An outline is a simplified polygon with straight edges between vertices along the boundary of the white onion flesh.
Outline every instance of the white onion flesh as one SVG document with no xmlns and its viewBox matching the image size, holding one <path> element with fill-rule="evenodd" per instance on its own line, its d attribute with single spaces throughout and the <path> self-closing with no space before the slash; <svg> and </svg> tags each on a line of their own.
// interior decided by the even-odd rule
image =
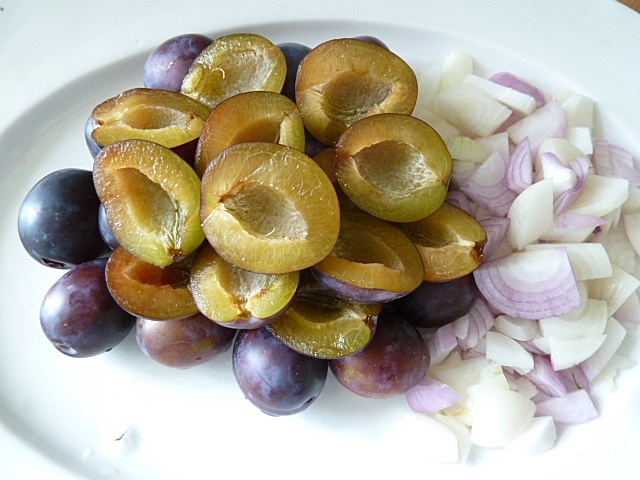
<svg viewBox="0 0 640 480">
<path fill-rule="evenodd" d="M 499 72 L 487 79 L 474 72 L 473 58 L 454 51 L 434 75 L 438 84 L 430 88 L 426 104 L 416 106 L 415 114 L 433 125 L 447 143 L 454 159 L 454 171 L 447 200 L 476 217 L 487 233 L 483 264 L 472 273 L 481 293 L 470 312 L 448 325 L 425 333 L 433 364 L 423 385 L 407 395 L 408 400 L 424 387 L 440 397 L 423 400 L 426 406 L 448 405 L 428 415 L 454 432 L 458 445 L 455 458 L 465 461 L 473 447 L 502 448 L 523 455 L 535 455 L 551 449 L 555 443 L 557 423 L 575 424 L 593 420 L 599 415 L 589 392 L 598 384 L 611 387 L 618 371 L 635 363 L 619 353 L 629 329 L 640 324 L 640 262 L 640 160 L 621 147 L 594 136 L 594 100 L 579 93 L 558 89 L 551 96 L 510 72 Z M 455 402 L 450 392 L 456 392 L 460 398 Z"/>
</svg>

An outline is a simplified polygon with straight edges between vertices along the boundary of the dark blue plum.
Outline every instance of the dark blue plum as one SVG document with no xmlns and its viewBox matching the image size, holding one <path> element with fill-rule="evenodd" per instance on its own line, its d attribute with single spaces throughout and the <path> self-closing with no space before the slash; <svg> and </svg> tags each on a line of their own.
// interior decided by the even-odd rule
<svg viewBox="0 0 640 480">
<path fill-rule="evenodd" d="M 472 273 L 459 278 L 444 282 L 424 282 L 416 289 L 407 295 L 392 302 L 395 309 L 406 318 L 415 326 L 419 328 L 436 328 L 447 324 L 468 313 L 478 295 L 478 290 Z"/>
<path fill-rule="evenodd" d="M 298 67 L 303 58 L 311 51 L 311 48 L 302 44 L 296 43 L 283 43 L 277 45 L 283 53 L 286 59 L 287 71 L 283 88 L 281 93 L 295 102 L 295 84 Z"/>
<path fill-rule="evenodd" d="M 387 50 L 389 50 L 388 46 L 379 38 L 374 36 L 368 35 L 360 35 L 362 36 L 357 36 L 353 38 L 364 41 L 381 47 Z"/>
<path fill-rule="evenodd" d="M 35 184 L 23 200 L 18 217 L 18 231 L 20 239 L 27 253 L 38 262 L 49 267 L 67 269 L 84 262 L 95 259 L 107 253 L 109 249 L 103 240 L 99 228 L 99 212 L 100 202 L 95 190 L 91 171 L 82 169 L 68 168 L 50 173 Z"/>
<path fill-rule="evenodd" d="M 150 54 L 145 63 L 143 73 L 144 87 L 176 91 L 180 91 L 183 80 L 196 57 L 214 41 L 210 37 L 199 34 L 183 34 L 171 38 L 163 42 Z"/>
<path fill-rule="evenodd" d="M 135 325 L 135 317 L 122 309 L 114 300 L 110 294 L 105 280 L 106 257 L 81 264 L 68 271 L 55 282 L 44 296 L 40 311 L 40 324 L 45 335 L 56 349 L 67 356 L 81 358 L 95 356 L 111 350 L 124 340 Z"/>
<path fill-rule="evenodd" d="M 328 371 L 328 364 L 326 360 L 304 355 L 295 351 L 280 341 L 265 327 L 256 329 L 240 330 L 234 343 L 232 361 L 234 374 L 241 390 L 249 401 L 264 413 L 274 416 L 290 415 L 304 411 L 314 402 L 324 388 Z"/>
</svg>

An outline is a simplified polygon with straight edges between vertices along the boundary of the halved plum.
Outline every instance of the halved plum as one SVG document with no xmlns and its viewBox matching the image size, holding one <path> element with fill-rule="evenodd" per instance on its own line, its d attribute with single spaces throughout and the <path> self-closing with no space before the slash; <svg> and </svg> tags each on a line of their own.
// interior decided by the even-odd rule
<svg viewBox="0 0 640 480">
<path fill-rule="evenodd" d="M 170 149 L 154 142 L 134 139 L 112 143 L 104 148 L 94 162 L 93 177 L 98 197 L 104 206 L 109 225 L 119 244 L 141 259 L 158 266 L 165 266 L 195 251 L 204 239 L 199 217 L 201 181 L 192 168 Z"/>
<path fill-rule="evenodd" d="M 198 55 L 191 66 L 182 83 L 181 92 L 211 108 L 234 95 L 245 92 L 263 90 L 281 93 L 286 77 L 287 66 L 285 57 L 281 50 L 268 39 L 260 35 L 248 33 L 238 33 L 220 37 Z"/>
<path fill-rule="evenodd" d="M 203 126 L 196 153 L 194 168 L 201 177 L 210 162 L 224 149 L 234 144 L 252 141 L 259 141 L 277 143 L 295 148 L 304 152 L 305 146 L 305 132 L 301 115 L 295 103 L 285 96 L 278 93 L 265 91 L 256 91 L 238 94 L 222 102 L 214 108 Z"/>
<path fill-rule="evenodd" d="M 390 301 L 407 294 L 419 286 L 424 279 L 424 269 L 421 256 L 413 242 L 397 227 L 390 223 L 372 216 L 364 212 L 343 211 L 341 215 L 341 227 L 338 241 L 329 255 L 312 267 L 312 271 L 320 284 L 342 298 L 357 303 L 377 303 Z"/>
<path fill-rule="evenodd" d="M 100 148 L 118 141 L 128 139 L 140 139 L 152 141 L 174 150 L 188 161 L 192 161 L 200 134 L 210 109 L 193 99 L 178 92 L 145 88 L 133 88 L 102 102 L 94 108 L 90 117 L 92 128 L 91 137 Z"/>
<path fill-rule="evenodd" d="M 451 156 L 444 141 L 430 125 L 414 116 L 392 113 L 369 116 L 351 125 L 341 136 L 336 147 L 336 174 L 338 182 L 346 194 L 358 207 L 377 217 L 394 222 L 407 222 L 416 221 L 434 212 L 445 200 L 453 166 Z"/>
<path fill-rule="evenodd" d="M 326 145 L 334 145 L 347 127 L 356 121 L 371 115 L 389 112 L 411 114 L 417 101 L 418 85 L 415 73 L 405 61 L 387 49 L 368 41 L 352 38 L 342 38 L 327 41 L 313 48 L 300 63 L 296 83 L 296 101 L 301 111 L 306 127 L 313 136 Z"/>
<path fill-rule="evenodd" d="M 138 258 L 122 247 L 117 247 L 110 256 L 106 266 L 106 279 L 109 290 L 115 301 L 126 311 L 136 316 L 154 320 L 168 320 L 187 317 L 196 313 L 198 308 L 189 289 L 189 283 L 191 267 L 193 263 L 193 256 L 187 257 L 163 268 L 156 266 Z"/>
<path fill-rule="evenodd" d="M 209 242 L 227 261 L 243 269 L 266 274 L 285 273 L 306 268 L 318 262 L 330 252 L 338 238 L 340 222 L 339 204 L 333 185 L 321 168 L 307 155 L 294 148 L 266 142 L 246 142 L 229 147 L 219 154 L 206 170 L 202 178 L 202 206 L 201 211 L 202 227 Z"/>
<path fill-rule="evenodd" d="M 423 219 L 416 222 L 406 223 L 398 225 L 417 246 L 424 263 L 425 274 L 424 280 L 430 282 L 443 282 L 467 275 L 477 268 L 483 261 L 483 248 L 487 241 L 487 234 L 483 227 L 474 217 L 455 205 L 444 202 L 435 212 Z"/>
<path fill-rule="evenodd" d="M 381 304 L 360 304 L 342 299 L 315 282 L 308 282 L 301 286 L 284 314 L 266 327 L 281 341 L 296 351 L 312 357 L 328 359 L 345 357 L 363 349 L 372 339 L 375 333 L 377 317 L 381 310 Z"/>
<path fill-rule="evenodd" d="M 228 327 L 241 329 L 261 327 L 274 320 L 285 311 L 298 286 L 299 271 L 282 274 L 260 274 L 239 268 L 223 259 L 213 248 L 205 244 L 197 255 L 191 271 L 190 289 L 201 312 L 215 322 Z"/>
</svg>

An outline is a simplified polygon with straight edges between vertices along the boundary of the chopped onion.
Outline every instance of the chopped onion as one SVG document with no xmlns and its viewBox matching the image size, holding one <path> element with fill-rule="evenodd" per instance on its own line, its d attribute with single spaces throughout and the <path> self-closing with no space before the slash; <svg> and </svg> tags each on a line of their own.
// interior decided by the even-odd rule
<svg viewBox="0 0 640 480">
<path fill-rule="evenodd" d="M 538 107 L 542 106 L 547 102 L 544 94 L 540 89 L 529 83 L 508 72 L 500 72 L 493 75 L 489 78 L 491 81 L 507 87 L 509 87 L 531 96 L 535 99 Z"/>
<path fill-rule="evenodd" d="M 536 405 L 528 398 L 520 392 L 497 390 L 495 391 L 484 391 L 473 397 L 474 413 L 471 428 L 471 440 L 474 444 L 486 447 L 496 447 L 503 446 L 523 434 L 533 418 L 536 411 Z"/>
<path fill-rule="evenodd" d="M 552 364 L 555 370 L 563 370 L 575 366 L 591 357 L 601 346 L 604 342 L 606 338 L 606 334 L 590 334 L 585 336 L 577 338 L 564 338 L 554 335 L 549 336 L 550 355 Z"/>
<path fill-rule="evenodd" d="M 587 127 L 571 127 L 567 128 L 566 139 L 572 144 L 580 151 L 582 155 L 593 155 L 593 142 L 591 134 L 591 129 Z"/>
<path fill-rule="evenodd" d="M 573 186 L 562 191 L 554 196 L 554 214 L 562 213 L 572 206 L 582 191 L 586 183 L 589 172 L 589 163 L 586 157 L 581 156 L 573 160 L 569 163 L 569 167 L 575 175 L 576 180 Z"/>
<path fill-rule="evenodd" d="M 491 258 L 498 245 L 505 239 L 509 229 L 510 221 L 508 218 L 500 217 L 491 217 L 479 220 L 479 222 L 485 230 L 487 237 L 487 241 L 483 249 L 484 258 L 488 259 Z"/>
<path fill-rule="evenodd" d="M 598 217 L 602 217 L 612 212 L 621 206 L 627 200 L 629 193 L 629 181 L 623 178 L 611 177 L 594 174 L 590 174 L 587 179 L 581 194 L 567 211 L 569 212 Z"/>
<path fill-rule="evenodd" d="M 604 301 L 587 298 L 583 308 L 578 309 L 565 315 L 552 317 L 539 320 L 539 325 L 542 335 L 549 337 L 554 336 L 569 339 L 579 338 L 591 335 L 599 335 L 604 332 L 609 318 L 607 305 Z"/>
<path fill-rule="evenodd" d="M 411 409 L 418 413 L 435 413 L 453 405 L 461 400 L 462 396 L 449 386 L 430 377 L 426 376 L 423 380 L 406 392 L 405 397 Z"/>
<path fill-rule="evenodd" d="M 515 340 L 522 341 L 528 341 L 538 336 L 539 332 L 538 323 L 527 320 L 512 317 L 508 315 L 500 315 L 495 319 L 494 329 L 499 332 L 504 334 Z"/>
<path fill-rule="evenodd" d="M 553 212 L 553 181 L 546 179 L 535 183 L 523 191 L 512 203 L 507 215 L 510 220 L 509 237 L 514 249 L 519 250 L 538 239 L 553 228 L 554 221 Z"/>
<path fill-rule="evenodd" d="M 513 88 L 505 86 L 487 79 L 481 77 L 472 73 L 470 73 L 465 76 L 462 83 L 467 83 L 472 84 L 480 88 L 480 89 L 494 98 L 514 112 L 522 116 L 530 114 L 537 108 L 536 99 L 531 96 Z"/>
<path fill-rule="evenodd" d="M 614 317 L 610 317 L 607 322 L 604 332 L 606 336 L 605 340 L 598 350 L 592 355 L 580 364 L 581 369 L 588 381 L 592 382 L 604 368 L 607 364 L 615 355 L 626 336 L 627 331 Z"/>
<path fill-rule="evenodd" d="M 551 248 L 563 248 L 567 250 L 576 280 L 580 281 L 598 278 L 606 278 L 611 276 L 613 272 L 613 268 L 607 252 L 604 246 L 599 243 L 556 243 L 540 243 L 527 245 L 524 250 L 543 250 Z"/>
<path fill-rule="evenodd" d="M 527 137 L 516 146 L 508 159 L 506 177 L 508 187 L 516 193 L 520 193 L 533 184 L 533 161 L 529 141 Z"/>
<path fill-rule="evenodd" d="M 562 101 L 562 107 L 565 112 L 567 120 L 567 125 L 570 127 L 582 127 L 593 128 L 594 107 L 593 100 L 586 96 L 574 93 L 570 95 Z"/>
<path fill-rule="evenodd" d="M 493 134 L 508 117 L 512 113 L 509 109 L 474 85 L 461 83 L 443 90 L 434 99 L 434 111 L 467 135 L 484 137 Z"/>
<path fill-rule="evenodd" d="M 441 91 L 460 84 L 466 76 L 472 72 L 474 64 L 472 57 L 464 52 L 455 51 L 448 54 L 443 60 L 441 69 L 439 89 Z"/>
<path fill-rule="evenodd" d="M 607 278 L 592 279 L 588 281 L 589 297 L 596 299 L 607 301 L 609 315 L 614 315 L 618 308 L 637 290 L 640 285 L 640 280 L 616 265 L 612 265 L 612 276 Z"/>
<path fill-rule="evenodd" d="M 447 138 L 446 145 L 453 159 L 468 162 L 482 163 L 487 158 L 490 152 L 488 148 L 467 136 L 459 135 Z"/>
<path fill-rule="evenodd" d="M 458 345 L 458 339 L 454 331 L 454 325 L 450 323 L 437 329 L 431 336 L 427 338 L 427 343 L 430 356 L 430 364 L 432 368 L 443 361 Z"/>
<path fill-rule="evenodd" d="M 517 318 L 536 319 L 566 314 L 579 307 L 582 301 L 579 288 L 574 276 L 567 251 L 562 249 L 550 249 L 544 251 L 536 250 L 517 252 L 507 256 L 489 260 L 474 271 L 474 276 L 480 292 L 493 308 L 500 312 Z"/>
<path fill-rule="evenodd" d="M 564 138 L 566 134 L 566 118 L 561 104 L 556 100 L 552 100 L 531 114 L 523 118 L 507 129 L 511 141 L 518 144 L 528 136 L 530 143 L 532 152 L 536 156 L 540 146 L 545 139 L 550 138 Z"/>
<path fill-rule="evenodd" d="M 528 352 L 515 340 L 501 333 L 490 331 L 486 335 L 486 354 L 487 358 L 503 366 L 512 367 L 522 373 L 529 371 L 533 368 L 534 363 L 532 354 Z"/>
<path fill-rule="evenodd" d="M 579 389 L 569 393 L 565 396 L 555 397 L 551 397 L 537 403 L 536 408 L 536 412 L 538 416 L 551 416 L 556 423 L 573 424 L 585 423 L 598 417 L 597 411 L 588 393 L 584 389 Z"/>
<path fill-rule="evenodd" d="M 569 390 L 566 384 L 565 379 L 561 374 L 554 369 L 549 357 L 543 354 L 533 354 L 534 366 L 532 370 L 525 375 L 532 381 L 540 391 L 549 396 L 566 396 Z"/>
<path fill-rule="evenodd" d="M 556 426 L 553 417 L 549 416 L 534 417 L 524 431 L 518 437 L 504 445 L 505 449 L 511 452 L 524 456 L 536 455 L 549 450 L 554 446 L 557 438 Z"/>
<path fill-rule="evenodd" d="M 517 196 L 517 193 L 509 189 L 506 178 L 507 159 L 494 151 L 460 188 L 469 198 L 499 217 L 504 217 L 508 212 L 511 205 Z"/>
</svg>

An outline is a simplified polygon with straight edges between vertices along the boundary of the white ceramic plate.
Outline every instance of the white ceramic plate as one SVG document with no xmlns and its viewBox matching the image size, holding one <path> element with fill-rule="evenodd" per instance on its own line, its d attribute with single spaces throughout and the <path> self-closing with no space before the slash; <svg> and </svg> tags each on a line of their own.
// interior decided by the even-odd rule
<svg viewBox="0 0 640 480">
<path fill-rule="evenodd" d="M 91 108 L 100 101 L 141 82 L 142 65 L 147 54 L 161 41 L 178 33 L 199 32 L 214 35 L 242 31 L 261 33 L 276 42 L 295 41 L 312 45 L 336 36 L 377 35 L 421 72 L 455 49 L 472 54 L 482 74 L 508 69 L 546 88 L 565 87 L 593 97 L 597 103 L 598 133 L 640 155 L 640 55 L 640 16 L 611 0 L 532 1 L 372 0 L 361 3 L 329 0 L 313 1 L 173 2 L 169 1 L 47 2 L 9 0 L 0 9 L 0 191 L 2 196 L 0 248 L 0 479 L 114 478 L 159 480 L 213 477 L 230 472 L 245 478 L 266 473 L 283 478 L 378 478 L 414 474 L 421 478 L 445 475 L 451 480 L 477 474 L 503 478 L 522 472 L 555 478 L 606 475 L 615 479 L 632 478 L 640 467 L 637 448 L 640 431 L 640 366 L 619 373 L 616 390 L 595 397 L 602 417 L 588 424 L 561 429 L 557 447 L 537 457 L 520 458 L 501 451 L 473 450 L 468 467 L 432 463 L 439 454 L 422 421 L 408 410 L 403 398 L 384 401 L 364 400 L 343 390 L 331 378 L 319 400 L 304 414 L 277 419 L 265 416 L 247 402 L 234 384 L 229 355 L 188 371 L 173 371 L 154 364 L 140 353 L 131 336 L 110 354 L 90 359 L 70 359 L 56 352 L 39 330 L 38 311 L 42 295 L 61 273 L 35 264 L 21 248 L 15 228 L 21 198 L 38 179 L 57 168 L 72 166 L 90 168 L 91 162 L 84 143 L 83 126 Z M 637 338 L 633 333 L 624 345 L 624 354 L 640 360 Z"/>
</svg>

